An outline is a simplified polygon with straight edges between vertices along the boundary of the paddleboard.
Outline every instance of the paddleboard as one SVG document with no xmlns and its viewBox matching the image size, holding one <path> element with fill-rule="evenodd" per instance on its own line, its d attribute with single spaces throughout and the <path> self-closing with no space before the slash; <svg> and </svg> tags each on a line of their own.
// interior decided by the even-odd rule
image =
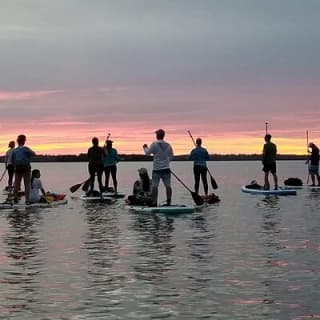
<svg viewBox="0 0 320 320">
<path fill-rule="evenodd" d="M 280 188 L 276 190 L 253 189 L 249 188 L 247 188 L 244 184 L 241 188 L 241 191 L 247 193 L 255 194 L 272 195 L 296 195 L 296 190 L 292 189 L 284 188 Z"/>
<path fill-rule="evenodd" d="M 110 197 L 103 197 L 103 199 L 100 198 L 100 196 L 88 196 L 85 194 L 84 194 L 80 196 L 80 199 L 84 201 L 91 202 L 96 202 L 112 204 L 112 203 L 116 202 L 116 198 Z"/>
<path fill-rule="evenodd" d="M 0 210 L 5 209 L 19 209 L 38 208 L 49 208 L 54 207 L 65 204 L 67 203 L 67 199 L 61 199 L 63 200 L 53 201 L 49 203 L 32 203 L 28 205 L 24 203 L 10 203 L 4 202 L 6 203 L 0 203 Z"/>
<path fill-rule="evenodd" d="M 116 192 L 118 193 L 112 192 L 103 192 L 103 196 L 105 197 L 120 198 L 124 198 L 126 194 L 122 192 Z"/>
<path fill-rule="evenodd" d="M 302 185 L 304 186 L 294 186 L 286 185 L 282 188 L 289 189 L 299 189 L 297 190 L 302 189 L 320 189 L 320 186 Z"/>
<path fill-rule="evenodd" d="M 128 205 L 128 207 L 127 205 L 128 210 L 138 213 L 158 213 L 173 214 L 177 214 L 194 213 L 195 211 L 195 207 L 193 206 L 176 205 L 166 206 L 153 207 Z"/>
</svg>

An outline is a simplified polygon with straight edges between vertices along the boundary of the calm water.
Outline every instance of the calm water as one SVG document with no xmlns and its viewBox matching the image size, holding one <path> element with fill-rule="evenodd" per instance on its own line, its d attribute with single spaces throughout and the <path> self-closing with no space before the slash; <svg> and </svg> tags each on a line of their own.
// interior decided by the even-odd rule
<svg viewBox="0 0 320 320">
<path fill-rule="evenodd" d="M 127 212 L 120 201 L 112 206 L 97 204 L 87 204 L 72 196 L 80 196 L 80 192 L 69 194 L 69 204 L 56 208 L 0 212 L 0 319 L 256 319 L 291 319 L 298 320 L 320 318 L 319 292 L 320 262 L 320 190 L 303 189 L 295 196 L 269 198 L 241 193 L 240 186 L 254 179 L 262 183 L 261 163 L 257 162 L 211 162 L 209 165 L 220 187 L 216 192 L 221 198 L 221 203 L 205 208 L 199 213 L 180 216 L 150 215 L 140 215 Z M 32 165 L 41 169 L 43 181 L 47 190 L 67 193 L 70 186 L 87 178 L 85 163 L 51 163 Z M 129 192 L 137 174 L 137 169 L 142 166 L 150 168 L 151 163 L 136 163 L 119 163 L 119 190 Z M 306 181 L 307 174 L 305 165 L 302 161 L 278 162 L 280 182 L 289 177 L 299 177 Z M 187 185 L 192 186 L 191 163 L 183 162 L 173 162 L 172 167 L 175 172 Z M 178 182 L 174 181 L 174 203 L 192 204 L 192 197 Z M 164 200 L 163 187 L 160 192 L 160 202 Z"/>
</svg>

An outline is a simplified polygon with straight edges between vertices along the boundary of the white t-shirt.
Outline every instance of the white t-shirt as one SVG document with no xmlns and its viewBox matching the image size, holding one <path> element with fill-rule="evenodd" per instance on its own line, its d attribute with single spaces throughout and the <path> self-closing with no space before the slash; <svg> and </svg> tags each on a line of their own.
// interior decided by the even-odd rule
<svg viewBox="0 0 320 320">
<path fill-rule="evenodd" d="M 146 155 L 150 155 L 152 154 L 154 155 L 153 164 L 153 170 L 159 170 L 168 169 L 170 168 L 169 163 L 171 162 L 169 161 L 173 159 L 173 150 L 170 144 L 166 142 L 163 140 L 157 140 L 151 144 L 149 148 L 145 148 L 144 150 Z"/>
<path fill-rule="evenodd" d="M 37 178 L 34 178 L 32 184 L 30 194 L 30 202 L 39 202 L 41 198 L 40 191 L 43 188 L 41 180 Z"/>
</svg>

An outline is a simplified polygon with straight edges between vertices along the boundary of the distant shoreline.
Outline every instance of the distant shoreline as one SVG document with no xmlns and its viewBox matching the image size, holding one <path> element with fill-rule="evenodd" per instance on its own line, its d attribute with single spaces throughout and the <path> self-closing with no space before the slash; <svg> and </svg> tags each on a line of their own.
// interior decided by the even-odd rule
<svg viewBox="0 0 320 320">
<path fill-rule="evenodd" d="M 38 155 L 33 158 L 32 162 L 87 162 L 87 154 L 80 154 L 78 155 Z M 209 161 L 261 161 L 261 154 L 230 154 L 226 155 L 216 154 L 212 154 Z M 152 161 L 152 157 L 143 155 L 131 154 L 120 154 L 122 161 Z M 305 155 L 278 155 L 276 160 L 306 160 L 307 156 Z M 188 161 L 188 155 L 176 155 L 173 161 Z M 0 156 L 0 161 L 4 163 L 4 156 Z"/>
</svg>

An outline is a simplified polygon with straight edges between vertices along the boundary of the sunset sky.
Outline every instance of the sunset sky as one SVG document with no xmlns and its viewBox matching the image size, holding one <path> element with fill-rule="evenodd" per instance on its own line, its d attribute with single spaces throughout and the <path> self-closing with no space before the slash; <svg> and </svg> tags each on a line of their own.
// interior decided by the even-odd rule
<svg viewBox="0 0 320 320">
<path fill-rule="evenodd" d="M 280 153 L 306 153 L 306 131 L 309 130 L 309 139 L 320 146 L 320 61 L 320 0 L 82 0 L 1 0 L 0 7 L 0 150 L 4 154 L 10 141 L 22 132 L 28 136 L 27 144 L 38 154 L 75 154 L 86 152 L 93 136 L 99 137 L 102 143 L 109 132 L 119 153 L 142 153 L 142 145 L 154 141 L 154 131 L 159 128 L 166 130 L 166 140 L 172 144 L 175 154 L 188 153 L 193 145 L 186 131 L 190 129 L 195 138 L 200 136 L 210 153 L 261 153 L 266 122 Z"/>
</svg>

